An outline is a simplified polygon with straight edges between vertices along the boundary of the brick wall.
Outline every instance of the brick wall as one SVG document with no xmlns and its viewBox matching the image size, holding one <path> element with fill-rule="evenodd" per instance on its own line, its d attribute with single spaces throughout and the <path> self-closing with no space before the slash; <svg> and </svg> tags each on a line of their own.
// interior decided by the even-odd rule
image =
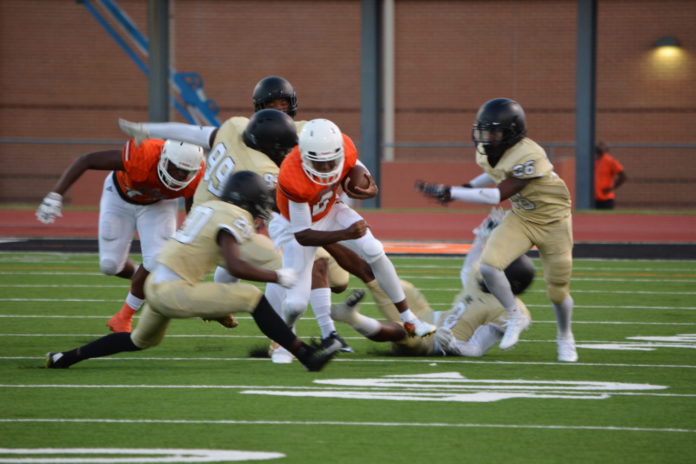
<svg viewBox="0 0 696 464">
<path fill-rule="evenodd" d="M 395 1 L 396 142 L 467 142 L 477 106 L 491 97 L 506 96 L 519 100 L 527 111 L 530 136 L 541 142 L 570 142 L 574 139 L 576 0 Z M 0 143 L 0 203 L 37 203 L 71 160 L 84 152 L 115 147 L 122 138 L 115 119 L 147 120 L 147 79 L 81 5 L 72 1 L 38 0 L 4 0 L 0 2 L 0 134 L 1 138 L 72 139 L 104 139 L 104 145 Z M 173 2 L 173 65 L 180 71 L 198 72 L 204 79 L 206 94 L 220 106 L 220 118 L 251 113 L 250 94 L 254 83 L 268 74 L 284 75 L 296 86 L 300 99 L 300 118 L 328 117 L 359 141 L 360 115 L 360 0 L 307 1 L 297 0 L 255 1 L 177 0 Z M 688 0 L 599 0 L 598 36 L 597 136 L 611 144 L 696 144 L 696 35 L 696 2 Z M 696 175 L 696 149 L 615 148 L 612 152 L 625 164 L 630 180 L 618 194 L 620 207 L 694 208 L 696 203 L 683 193 L 693 192 Z M 472 149 L 396 148 L 396 162 L 445 162 L 466 180 Z M 657 64 L 653 58 L 652 43 L 666 34 L 678 36 L 686 53 L 680 63 Z M 101 173 L 81 179 L 67 200 L 75 204 L 98 204 Z M 145 0 L 117 0 L 143 33 L 147 32 Z M 554 158 L 563 163 L 575 155 L 571 147 L 554 150 Z M 385 208 L 395 205 L 383 184 Z M 400 168 L 388 166 L 384 171 L 397 172 Z"/>
</svg>

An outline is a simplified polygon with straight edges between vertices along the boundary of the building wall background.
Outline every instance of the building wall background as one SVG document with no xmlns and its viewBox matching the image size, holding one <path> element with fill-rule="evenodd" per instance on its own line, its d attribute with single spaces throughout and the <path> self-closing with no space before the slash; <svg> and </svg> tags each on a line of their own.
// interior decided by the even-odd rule
<svg viewBox="0 0 696 464">
<path fill-rule="evenodd" d="M 529 135 L 549 148 L 551 158 L 573 183 L 575 89 L 576 0 L 488 0 L 484 1 L 395 0 L 395 143 L 470 142 L 470 126 L 480 103 L 501 95 L 519 100 L 527 112 Z M 147 120 L 147 78 L 78 2 L 46 0 L 1 0 L 0 7 L 0 137 L 5 143 L 0 143 L 0 203 L 36 203 L 48 192 L 64 168 L 79 154 L 116 147 L 124 139 L 116 124 L 117 118 Z M 203 76 L 205 93 L 220 106 L 219 118 L 251 114 L 251 89 L 260 78 L 271 74 L 287 77 L 299 93 L 301 118 L 327 117 L 360 142 L 360 0 L 268 0 L 264 1 L 172 0 L 172 63 L 181 72 L 195 72 Z M 694 208 L 696 148 L 653 148 L 657 145 L 696 145 L 696 34 L 696 2 L 688 0 L 599 0 L 597 72 L 597 138 L 607 141 L 626 168 L 630 180 L 618 193 L 618 206 L 625 208 Z M 429 205 L 412 193 L 413 177 L 461 183 L 476 171 L 471 148 L 395 148 L 395 163 L 384 163 L 382 207 L 421 207 Z M 77 183 L 66 200 L 75 205 L 97 205 L 103 173 L 90 173 Z M 684 53 L 680 62 L 657 63 L 652 45 L 662 35 L 674 35 L 680 39 Z M 118 0 L 118 4 L 146 35 L 147 0 Z M 25 143 L 27 139 L 56 142 L 93 140 L 95 144 Z"/>
</svg>

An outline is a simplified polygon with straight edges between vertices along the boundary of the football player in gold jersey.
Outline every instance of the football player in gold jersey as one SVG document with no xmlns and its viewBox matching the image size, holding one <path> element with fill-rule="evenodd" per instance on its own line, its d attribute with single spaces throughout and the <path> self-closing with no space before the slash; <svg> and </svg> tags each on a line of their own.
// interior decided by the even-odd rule
<svg viewBox="0 0 696 464">
<path fill-rule="evenodd" d="M 435 337 L 408 337 L 393 305 L 385 293 L 379 289 L 371 293 L 379 310 L 390 322 L 382 322 L 361 314 L 358 310 L 358 304 L 364 294 L 360 289 L 350 294 L 344 303 L 332 306 L 332 318 L 346 323 L 370 340 L 392 342 L 393 351 L 401 354 L 412 355 L 449 355 L 473 357 L 481 357 L 502 338 L 507 317 L 505 310 L 497 299 L 489 293 L 482 280 L 479 270 L 480 258 L 491 231 L 502 218 L 502 210 L 495 209 L 474 231 L 476 237 L 461 269 L 462 291 L 457 295 L 451 309 L 447 311 L 433 311 L 420 291 L 409 283 L 402 281 L 406 296 L 415 314 L 420 318 L 437 326 Z M 513 290 L 518 307 L 528 315 L 528 310 L 522 301 L 517 297 L 527 289 L 534 279 L 535 269 L 531 260 L 523 254 L 505 269 L 505 274 Z"/>
<path fill-rule="evenodd" d="M 257 287 L 246 282 L 224 283 L 202 281 L 204 277 L 221 261 L 236 278 L 261 282 L 276 282 L 286 288 L 292 287 L 298 279 L 291 269 L 268 270 L 242 258 L 241 250 L 255 234 L 254 220 L 268 215 L 272 202 L 270 192 L 259 175 L 250 171 L 238 171 L 228 179 L 220 192 L 219 199 L 214 199 L 194 207 L 183 225 L 166 243 L 157 258 L 157 265 L 146 281 L 147 299 L 140 322 L 132 333 L 121 332 L 108 335 L 71 351 L 47 353 L 47 368 L 66 368 L 84 359 L 100 357 L 125 351 L 137 351 L 157 346 L 164 338 L 171 319 L 199 317 L 214 320 L 228 317 L 230 313 L 249 312 L 262 332 L 292 353 L 311 371 L 319 371 L 343 346 L 334 338 L 312 346 L 301 341 L 280 318 Z"/>
<path fill-rule="evenodd" d="M 513 260 L 525 253 L 533 246 L 537 247 L 542 263 L 548 298 L 551 302 L 556 316 L 558 361 L 575 362 L 578 358 L 571 326 L 573 303 L 569 290 L 572 267 L 572 250 L 573 244 L 570 194 L 564 182 L 555 172 L 543 148 L 526 136 L 526 121 L 524 111 L 518 102 L 505 98 L 496 98 L 484 103 L 479 110 L 471 133 L 476 149 L 476 162 L 485 172 L 461 187 L 418 182 L 417 187 L 427 196 L 433 197 L 444 203 L 454 200 L 493 205 L 510 198 L 512 209 L 506 215 L 500 226 L 496 228 L 482 257 L 480 270 L 486 285 L 504 307 L 508 315 L 505 333 L 500 344 L 501 349 L 510 349 L 516 344 L 522 331 L 527 330 L 531 320 L 518 306 L 503 271 Z"/>
</svg>

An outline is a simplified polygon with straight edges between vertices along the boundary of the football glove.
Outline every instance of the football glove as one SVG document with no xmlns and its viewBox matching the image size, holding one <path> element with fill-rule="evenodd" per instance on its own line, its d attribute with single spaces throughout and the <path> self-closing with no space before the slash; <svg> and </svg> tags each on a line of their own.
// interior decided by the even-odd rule
<svg viewBox="0 0 696 464">
<path fill-rule="evenodd" d="M 276 270 L 277 278 L 277 283 L 285 288 L 290 288 L 295 285 L 298 279 L 296 272 L 290 268 L 283 268 Z"/>
<path fill-rule="evenodd" d="M 478 237 L 482 238 L 486 238 L 490 235 L 494 228 L 498 226 L 502 220 L 505 214 L 505 210 L 499 207 L 491 208 L 491 211 L 488 216 L 484 219 L 478 227 L 473 230 L 473 233 Z"/>
<path fill-rule="evenodd" d="M 119 118 L 118 122 L 121 130 L 125 133 L 132 137 L 135 141 L 137 146 L 141 144 L 143 140 L 149 138 L 148 130 L 143 126 L 145 124 L 128 121 L 124 119 Z"/>
<path fill-rule="evenodd" d="M 44 198 L 36 212 L 37 219 L 44 224 L 54 223 L 56 217 L 62 217 L 62 195 L 55 192 L 49 192 Z"/>
<path fill-rule="evenodd" d="M 416 190 L 420 191 L 425 196 L 435 199 L 442 204 L 446 204 L 452 201 L 451 196 L 450 190 L 450 186 L 439 184 L 429 183 L 422 181 L 416 181 L 415 186 Z"/>
</svg>

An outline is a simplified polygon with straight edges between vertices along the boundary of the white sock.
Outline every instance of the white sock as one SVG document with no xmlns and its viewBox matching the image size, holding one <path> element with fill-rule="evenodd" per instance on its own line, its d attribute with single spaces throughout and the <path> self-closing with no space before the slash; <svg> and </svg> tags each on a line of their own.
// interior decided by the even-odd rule
<svg viewBox="0 0 696 464">
<path fill-rule="evenodd" d="M 133 294 L 129 292 L 126 298 L 125 302 L 129 307 L 135 311 L 137 311 L 141 308 L 144 303 L 145 300 L 137 297 L 133 295 Z"/>
<path fill-rule="evenodd" d="M 557 334 L 558 338 L 564 338 L 572 336 L 571 325 L 573 306 L 574 303 L 572 298 L 569 294 L 560 304 L 552 303 L 557 323 Z"/>
<path fill-rule="evenodd" d="M 332 332 L 336 330 L 334 323 L 330 316 L 331 302 L 331 292 L 329 288 L 317 288 L 310 291 L 310 303 L 321 332 L 321 337 L 324 338 L 328 337 Z"/>
<path fill-rule="evenodd" d="M 400 317 L 403 323 L 411 322 L 415 321 L 417 319 L 414 313 L 409 309 L 405 311 L 400 313 Z"/>
</svg>

